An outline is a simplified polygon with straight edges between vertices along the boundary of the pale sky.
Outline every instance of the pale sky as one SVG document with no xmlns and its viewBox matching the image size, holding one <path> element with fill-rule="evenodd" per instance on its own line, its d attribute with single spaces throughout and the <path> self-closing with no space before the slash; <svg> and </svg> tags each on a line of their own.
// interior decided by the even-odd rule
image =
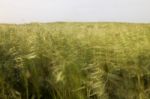
<svg viewBox="0 0 150 99">
<path fill-rule="evenodd" d="M 105 22 L 103 21 L 110 22 L 143 22 L 150 23 L 150 0 L 0 0 L 0 23 L 14 23 L 35 22 L 45 22 L 66 21 L 88 21 Z"/>
</svg>

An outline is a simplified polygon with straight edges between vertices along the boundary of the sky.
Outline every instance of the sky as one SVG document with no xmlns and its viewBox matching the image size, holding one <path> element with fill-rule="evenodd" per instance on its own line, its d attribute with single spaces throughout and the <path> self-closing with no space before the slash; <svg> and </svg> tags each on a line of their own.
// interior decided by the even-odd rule
<svg viewBox="0 0 150 99">
<path fill-rule="evenodd" d="M 56 22 L 60 21 L 75 22 L 80 22 L 78 21 L 85 22 L 127 22 L 150 23 L 150 0 L 0 0 L 0 23 L 17 23 L 38 22 Z"/>
</svg>

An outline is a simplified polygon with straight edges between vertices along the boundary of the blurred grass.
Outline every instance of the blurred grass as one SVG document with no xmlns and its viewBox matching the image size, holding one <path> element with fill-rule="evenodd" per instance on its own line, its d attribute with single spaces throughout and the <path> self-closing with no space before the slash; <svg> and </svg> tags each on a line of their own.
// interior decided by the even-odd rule
<svg viewBox="0 0 150 99">
<path fill-rule="evenodd" d="M 118 23 L 67 23 L 60 22 L 56 23 L 51 23 L 43 24 L 37 23 L 18 25 L 0 25 L 0 99 L 150 99 L 150 24 L 140 24 Z"/>
</svg>

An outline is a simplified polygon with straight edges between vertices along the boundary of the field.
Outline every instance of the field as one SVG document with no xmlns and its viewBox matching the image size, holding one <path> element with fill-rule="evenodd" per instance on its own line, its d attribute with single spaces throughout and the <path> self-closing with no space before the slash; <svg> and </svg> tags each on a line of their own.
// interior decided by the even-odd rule
<svg viewBox="0 0 150 99">
<path fill-rule="evenodd" d="M 150 24 L 116 23 L 70 23 L 58 22 L 56 23 L 35 23 L 18 25 L 12 24 L 1 24 L 0 27 L 0 99 L 150 99 Z"/>
</svg>

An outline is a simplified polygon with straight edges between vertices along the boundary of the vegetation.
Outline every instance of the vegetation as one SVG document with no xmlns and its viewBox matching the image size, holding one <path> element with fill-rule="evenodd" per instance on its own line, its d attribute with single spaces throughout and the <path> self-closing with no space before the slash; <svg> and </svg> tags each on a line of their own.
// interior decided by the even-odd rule
<svg viewBox="0 0 150 99">
<path fill-rule="evenodd" d="M 6 24 L 0 25 L 0 99 L 150 99 L 150 24 L 140 24 L 118 23 L 60 23 L 53 23 L 41 24 L 37 23 L 18 25 L 4 25 Z"/>
</svg>

